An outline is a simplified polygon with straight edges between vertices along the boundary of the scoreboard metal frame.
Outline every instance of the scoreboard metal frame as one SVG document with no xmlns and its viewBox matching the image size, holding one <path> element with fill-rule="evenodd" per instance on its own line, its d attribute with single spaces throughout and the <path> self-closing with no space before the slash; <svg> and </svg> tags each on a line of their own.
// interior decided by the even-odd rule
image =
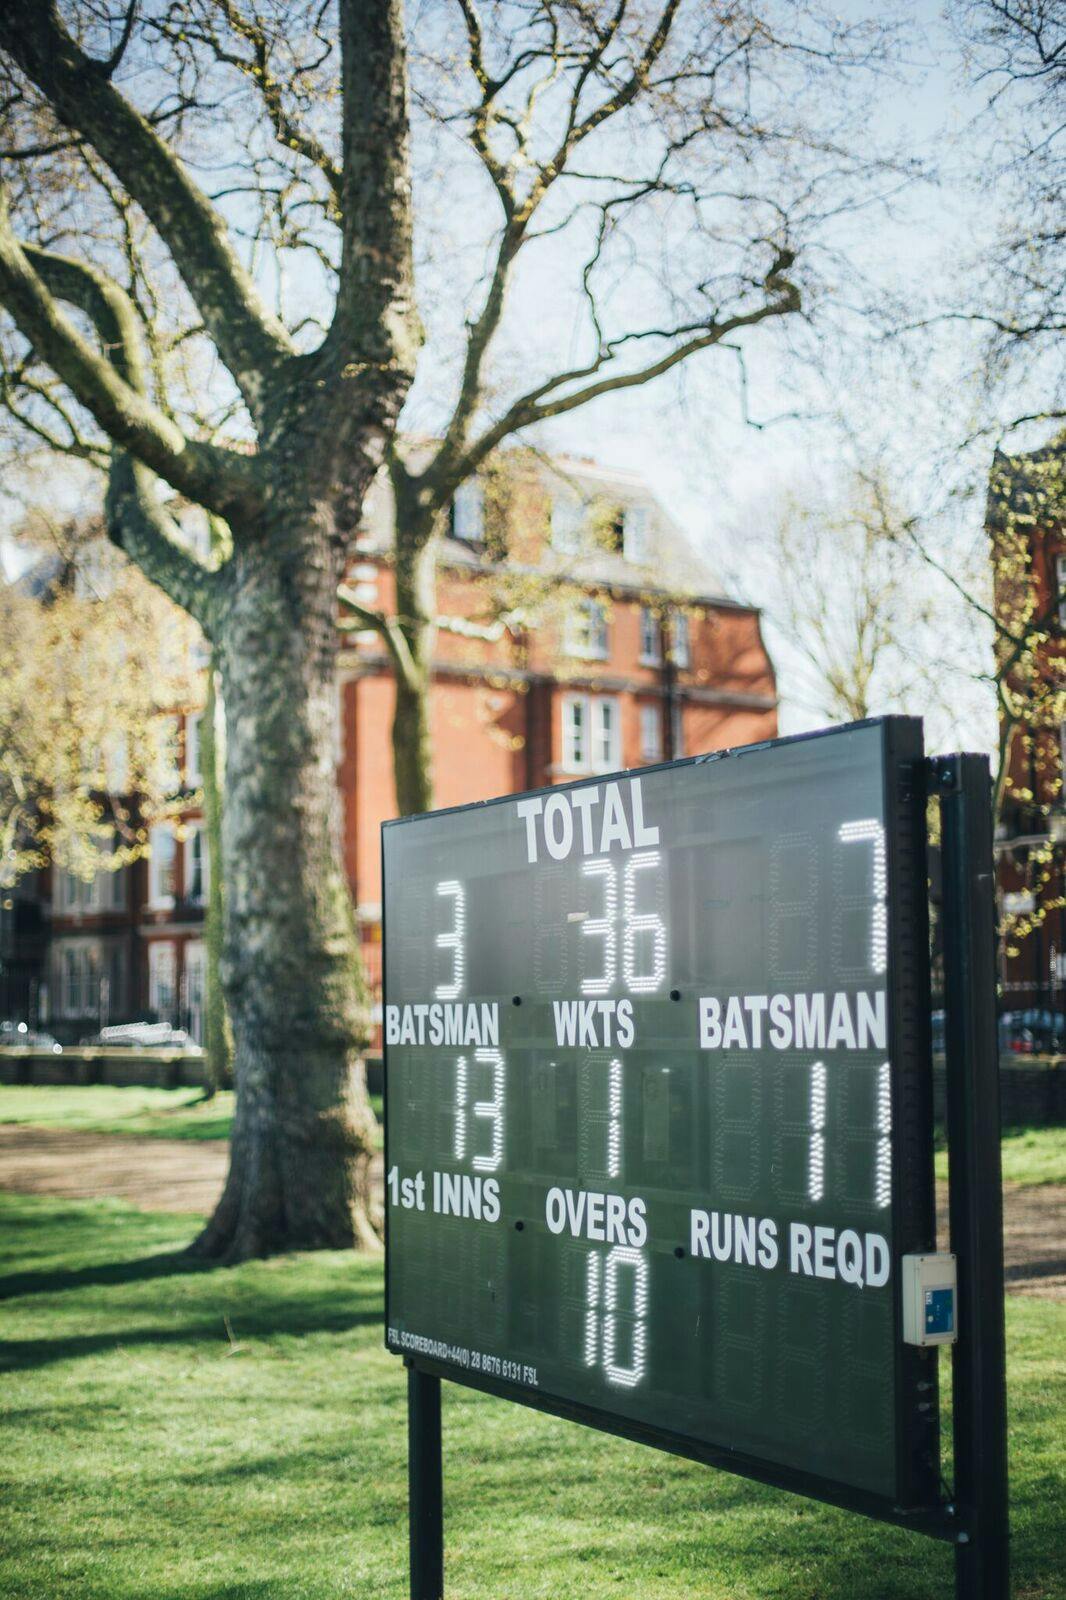
<svg viewBox="0 0 1066 1600">
<path fill-rule="evenodd" d="M 892 1091 L 892 1258 L 935 1251 L 926 809 L 930 791 L 941 795 L 945 858 L 945 934 L 952 1245 L 959 1257 L 960 1337 L 954 1353 L 956 1443 L 970 1447 L 971 1463 L 958 1458 L 955 1495 L 945 1493 L 941 1476 L 936 1351 L 894 1341 L 895 1494 L 887 1495 L 648 1424 L 596 1405 L 522 1386 L 424 1355 L 402 1353 L 408 1372 L 412 1600 L 435 1600 L 443 1594 L 440 1380 L 448 1380 L 569 1420 L 956 1544 L 959 1595 L 998 1600 L 1006 1595 L 1006 1494 L 1002 1316 L 1002 1225 L 999 1207 L 998 1092 L 990 883 L 991 829 L 987 761 L 979 756 L 925 760 L 919 720 L 892 717 L 613 775 L 607 774 L 530 792 L 540 797 L 668 770 L 706 768 L 707 789 L 713 789 L 715 763 L 741 760 L 771 748 L 834 739 L 862 727 L 879 727 L 883 742 L 883 807 L 887 872 L 887 1022 Z M 530 796 L 513 795 L 430 814 L 434 817 L 511 805 Z M 388 1048 L 385 1044 L 385 1166 L 391 1169 Z M 894 1327 L 902 1328 L 901 1273 L 891 1275 Z M 382 824 L 383 883 L 387 829 L 418 827 L 428 819 L 413 817 Z M 388 1003 L 388 927 L 383 929 L 383 989 Z M 386 1270 L 386 1328 L 391 1327 L 389 1274 Z M 386 1253 L 390 1250 L 389 1207 L 386 1203 Z"/>
</svg>

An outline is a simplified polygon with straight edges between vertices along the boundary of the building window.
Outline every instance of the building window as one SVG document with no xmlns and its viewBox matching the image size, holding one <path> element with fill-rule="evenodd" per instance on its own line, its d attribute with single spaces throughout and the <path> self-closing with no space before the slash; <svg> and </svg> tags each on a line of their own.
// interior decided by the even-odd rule
<svg viewBox="0 0 1066 1600">
<path fill-rule="evenodd" d="M 569 655 L 590 659 L 606 659 L 608 652 L 608 622 L 605 605 L 593 600 L 582 600 L 567 614 L 564 638 L 564 652 Z"/>
<path fill-rule="evenodd" d="M 563 702 L 563 738 L 562 767 L 567 772 L 616 770 L 621 764 L 620 707 L 617 698 L 601 696 L 567 696 Z"/>
<path fill-rule="evenodd" d="M 126 902 L 126 874 L 124 868 L 117 868 L 109 871 L 104 871 L 97 875 L 97 880 L 101 885 L 101 890 L 107 909 L 124 910 Z"/>
<path fill-rule="evenodd" d="M 673 700 L 671 710 L 672 744 L 672 759 L 681 759 L 685 754 L 683 714 L 681 701 Z"/>
<path fill-rule="evenodd" d="M 662 730 L 662 711 L 658 703 L 640 705 L 640 716 L 641 760 L 647 763 L 661 761 L 663 753 Z"/>
<path fill-rule="evenodd" d="M 148 870 L 149 881 L 148 896 L 149 907 L 168 908 L 174 905 L 176 870 L 176 843 L 172 828 L 164 825 L 155 825 L 150 831 Z"/>
<path fill-rule="evenodd" d="M 661 662 L 661 633 L 659 616 L 651 607 L 642 606 L 640 610 L 640 662 L 645 665 L 655 665 Z"/>
<path fill-rule="evenodd" d="M 690 624 L 688 615 L 684 613 L 675 613 L 672 622 L 671 637 L 673 664 L 680 669 L 688 669 L 691 665 Z"/>
<path fill-rule="evenodd" d="M 205 837 L 202 824 L 192 824 L 185 839 L 184 854 L 185 900 L 195 905 L 203 905 L 207 897 L 208 875 L 208 861 Z"/>
<path fill-rule="evenodd" d="M 202 713 L 195 713 L 187 716 L 185 724 L 185 775 L 186 787 L 191 789 L 199 786 L 203 782 L 200 761 L 200 733 Z"/>
<path fill-rule="evenodd" d="M 81 1018 L 95 1011 L 99 1003 L 98 969 L 100 952 L 94 943 L 79 941 L 63 941 L 59 947 L 60 1013 L 67 1018 Z"/>
<path fill-rule="evenodd" d="M 553 499 L 551 510 L 551 545 L 554 550 L 563 554 L 578 554 L 583 547 L 586 516 L 585 504 L 575 495 L 564 493 Z"/>
<path fill-rule="evenodd" d="M 172 1021 L 175 1004 L 176 972 L 175 947 L 171 942 L 153 941 L 148 947 L 149 986 L 148 997 L 149 1007 L 160 1021 Z"/>
<path fill-rule="evenodd" d="M 481 484 L 475 479 L 462 483 L 456 491 L 451 504 L 451 533 L 455 539 L 471 545 L 481 545 L 484 541 L 484 499 Z"/>
<path fill-rule="evenodd" d="M 587 727 L 588 701 L 583 699 L 571 697 L 563 701 L 563 742 L 562 765 L 566 771 L 579 771 L 585 768 L 588 760 Z"/>
<path fill-rule="evenodd" d="M 626 559 L 636 564 L 647 564 L 650 556 L 648 507 L 631 505 L 625 508 L 623 514 L 623 553 Z"/>
<path fill-rule="evenodd" d="M 203 1033 L 205 981 L 205 948 L 202 941 L 197 940 L 185 943 L 183 954 L 183 1008 L 187 1030 L 195 1043 L 203 1045 Z"/>
<path fill-rule="evenodd" d="M 109 869 L 101 867 L 91 879 L 86 879 L 63 868 L 57 872 L 56 905 L 58 911 L 71 914 L 125 909 L 125 874 L 122 868 Z"/>
<path fill-rule="evenodd" d="M 1058 620 L 1060 627 L 1066 628 L 1066 550 L 1057 554 L 1055 564 Z"/>
</svg>

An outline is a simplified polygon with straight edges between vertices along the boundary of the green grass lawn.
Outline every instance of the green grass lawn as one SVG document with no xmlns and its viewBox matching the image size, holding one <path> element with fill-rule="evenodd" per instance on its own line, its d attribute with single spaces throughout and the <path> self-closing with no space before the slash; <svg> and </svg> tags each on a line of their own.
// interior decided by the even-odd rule
<svg viewBox="0 0 1066 1600">
<path fill-rule="evenodd" d="M 43 1085 L 0 1087 L 0 1124 L 22 1124 L 123 1135 L 154 1136 L 180 1139 L 227 1139 L 231 1133 L 234 1096 L 226 1091 L 205 1102 L 199 1090 L 171 1090 L 135 1087 Z M 1007 1130 L 1002 1144 L 1003 1181 L 1022 1184 L 1066 1183 L 1066 1128 L 1023 1128 Z M 936 1155 L 936 1175 L 947 1179 L 947 1150 L 939 1149 Z M 382 1096 L 369 1096 L 379 1124 L 383 1115 Z"/>
<path fill-rule="evenodd" d="M 0 1196 L 0 1359 L 7 1368 L 0 1380 L 0 1595 L 7 1600 L 352 1600 L 406 1600 L 405 1415 L 403 1368 L 381 1348 L 381 1261 L 336 1254 L 285 1258 L 232 1270 L 194 1271 L 168 1255 L 189 1240 L 196 1222 L 110 1202 L 78 1203 Z M 447 1588 L 449 1600 L 756 1600 L 938 1600 L 953 1592 L 951 1552 L 939 1544 L 445 1385 Z M 1061 1524 L 1055 1491 L 1063 1476 L 1064 1307 L 1016 1297 L 1008 1301 L 1015 1594 L 1032 1600 L 1061 1596 Z"/>
<path fill-rule="evenodd" d="M 233 1092 L 221 1092 L 206 1101 L 199 1090 L 181 1089 L 173 1090 L 142 1087 L 33 1085 L 0 1087 L 0 1124 L 24 1124 L 88 1132 L 201 1140 L 228 1139 L 232 1131 Z M 382 1096 L 371 1096 L 371 1103 L 380 1122 L 382 1114 Z"/>
<path fill-rule="evenodd" d="M 1002 1176 L 1005 1183 L 1027 1185 L 1066 1184 L 1066 1127 L 1042 1127 L 1038 1128 L 1019 1128 L 1005 1130 L 1001 1146 Z M 947 1148 L 938 1148 L 935 1157 L 936 1177 L 946 1181 L 948 1175 Z"/>
</svg>

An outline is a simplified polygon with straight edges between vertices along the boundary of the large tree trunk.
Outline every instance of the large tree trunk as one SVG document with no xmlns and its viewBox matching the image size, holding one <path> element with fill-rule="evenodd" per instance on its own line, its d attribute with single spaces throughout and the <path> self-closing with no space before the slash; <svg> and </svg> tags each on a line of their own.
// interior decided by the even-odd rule
<svg viewBox="0 0 1066 1600">
<path fill-rule="evenodd" d="M 334 765 L 336 560 L 325 537 L 265 540 L 262 552 L 240 556 L 222 627 L 217 632 L 227 737 L 223 846 L 226 868 L 224 981 L 233 1029 L 237 1100 L 229 1175 L 221 1201 L 197 1248 L 201 1254 L 233 1260 L 283 1249 L 362 1246 L 377 1242 L 370 1179 L 374 1124 L 358 1049 L 367 1037 L 367 1009 L 349 893 L 339 854 L 338 797 Z"/>
<path fill-rule="evenodd" d="M 397 621 L 407 647 L 408 660 L 396 670 L 396 701 L 392 732 L 394 779 L 399 815 L 427 812 L 433 805 L 432 747 L 430 719 L 430 697 L 436 609 L 435 548 L 430 517 L 406 511 L 398 495 L 395 564 Z"/>
<path fill-rule="evenodd" d="M 219 710 L 215 684 L 216 673 L 215 658 L 213 652 L 207 671 L 207 693 L 200 724 L 201 771 L 204 795 L 204 839 L 207 870 L 207 901 L 204 930 L 205 966 L 203 1037 L 204 1060 L 209 1093 L 232 1086 L 232 1032 L 221 981 L 224 894 L 221 825 L 223 750 L 219 727 Z"/>
</svg>

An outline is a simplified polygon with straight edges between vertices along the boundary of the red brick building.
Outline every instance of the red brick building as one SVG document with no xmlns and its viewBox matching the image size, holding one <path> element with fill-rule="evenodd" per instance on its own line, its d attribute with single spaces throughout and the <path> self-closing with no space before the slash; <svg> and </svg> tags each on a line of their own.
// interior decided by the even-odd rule
<svg viewBox="0 0 1066 1600">
<path fill-rule="evenodd" d="M 1025 456 L 996 456 L 989 500 L 988 526 L 994 566 L 996 617 L 1009 635 L 1000 641 L 1000 665 L 1006 668 L 1000 713 L 1005 773 L 996 826 L 997 880 L 1001 931 L 1000 950 L 1001 1006 L 1007 1010 L 1046 1009 L 1066 1014 L 1066 745 L 1066 526 L 1064 485 L 1066 441 Z M 1012 641 L 1027 638 L 1030 646 L 1020 652 Z"/>
<path fill-rule="evenodd" d="M 775 681 L 755 608 L 724 597 L 676 527 L 639 479 L 563 458 L 547 463 L 517 454 L 483 482 L 468 485 L 452 509 L 450 532 L 442 543 L 431 708 L 436 802 L 448 806 L 570 779 L 760 740 L 777 732 Z M 150 857 L 87 886 L 59 872 L 51 890 L 50 938 L 42 973 L 49 1026 L 76 1034 L 104 1017 L 157 1016 L 199 1030 L 203 985 L 203 920 L 207 870 L 198 814 L 189 811 L 180 826 L 155 829 Z M 380 962 L 380 822 L 396 814 L 390 733 L 395 693 L 389 662 L 378 634 L 348 631 L 339 657 L 337 751 L 344 852 L 370 981 L 377 983 Z M 392 507 L 384 481 L 369 497 L 348 582 L 363 604 L 390 607 Z M 183 788 L 194 791 L 198 782 L 198 713 L 182 716 L 177 746 Z"/>
</svg>

